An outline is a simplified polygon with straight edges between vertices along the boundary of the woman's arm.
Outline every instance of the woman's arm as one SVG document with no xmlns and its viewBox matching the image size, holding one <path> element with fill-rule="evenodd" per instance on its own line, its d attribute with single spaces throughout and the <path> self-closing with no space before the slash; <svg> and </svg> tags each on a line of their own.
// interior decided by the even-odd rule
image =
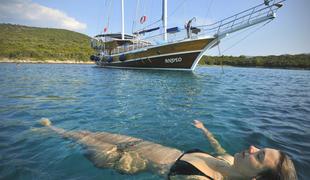
<svg viewBox="0 0 310 180">
<path fill-rule="evenodd" d="M 217 154 L 225 154 L 226 152 L 215 138 L 211 132 L 206 128 L 204 127 L 203 123 L 198 120 L 194 120 L 193 125 L 197 128 L 202 130 L 204 134 L 207 138 L 209 141 L 211 145 L 215 150 Z"/>
</svg>

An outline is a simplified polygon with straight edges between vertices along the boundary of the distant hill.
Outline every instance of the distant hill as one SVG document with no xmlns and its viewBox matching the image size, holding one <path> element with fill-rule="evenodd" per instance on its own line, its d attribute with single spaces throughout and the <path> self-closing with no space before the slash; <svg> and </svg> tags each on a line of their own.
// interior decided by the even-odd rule
<svg viewBox="0 0 310 180">
<path fill-rule="evenodd" d="M 39 60 L 56 60 L 61 61 L 65 60 L 84 61 L 89 61 L 89 56 L 94 52 L 90 47 L 90 37 L 83 34 L 67 30 L 59 29 L 44 28 L 30 27 L 18 25 L 6 24 L 0 24 L 0 59 L 16 59 Z"/>
<path fill-rule="evenodd" d="M 220 64 L 233 66 L 248 67 L 261 67 L 282 68 L 293 68 L 310 69 L 310 54 L 299 54 L 297 55 L 291 55 L 269 56 L 255 56 L 251 57 L 243 56 L 236 57 L 232 56 L 204 56 L 202 60 L 200 60 L 199 64 L 204 65 L 222 65 Z"/>
</svg>

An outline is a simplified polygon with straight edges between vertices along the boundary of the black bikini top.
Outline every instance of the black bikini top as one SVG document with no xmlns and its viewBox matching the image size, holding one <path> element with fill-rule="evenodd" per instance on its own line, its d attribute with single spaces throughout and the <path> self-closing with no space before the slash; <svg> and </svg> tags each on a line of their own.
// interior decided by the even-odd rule
<svg viewBox="0 0 310 180">
<path fill-rule="evenodd" d="M 172 180 L 170 178 L 170 176 L 181 175 L 197 175 L 206 177 L 211 180 L 213 180 L 215 179 L 211 177 L 204 173 L 194 166 L 188 162 L 180 159 L 186 154 L 195 153 L 199 152 L 202 153 L 207 153 L 198 149 L 194 149 L 192 150 L 187 151 L 180 156 L 172 166 L 168 174 L 168 180 Z"/>
</svg>

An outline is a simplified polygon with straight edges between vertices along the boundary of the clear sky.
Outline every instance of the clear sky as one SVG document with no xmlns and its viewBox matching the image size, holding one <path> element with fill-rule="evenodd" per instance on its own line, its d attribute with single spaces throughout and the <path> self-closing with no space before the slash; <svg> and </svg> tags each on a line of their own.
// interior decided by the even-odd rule
<svg viewBox="0 0 310 180">
<path fill-rule="evenodd" d="M 41 27 L 63 28 L 80 32 L 92 36 L 103 31 L 104 27 L 108 26 L 108 32 L 120 32 L 120 0 L 34 0 L 0 0 L 0 23 L 10 23 Z M 283 8 L 278 11 L 276 19 L 266 26 L 255 32 L 251 29 L 237 36 L 233 36 L 222 42 L 220 48 L 224 55 L 252 55 L 289 54 L 310 53 L 310 0 L 287 0 Z M 193 17 L 197 18 L 196 25 L 200 24 L 211 23 L 256 5 L 263 2 L 263 0 L 235 0 L 231 1 L 225 0 L 168 0 L 168 27 L 178 26 L 183 27 L 185 22 Z M 136 29 L 142 27 L 139 21 L 140 17 L 144 15 L 148 17 L 144 25 L 149 24 L 161 18 L 161 0 L 125 0 L 125 29 L 126 33 L 131 33 L 134 19 L 136 19 Z M 216 47 L 208 53 L 212 55 L 218 55 L 218 51 Z M 250 33 L 250 36 L 240 42 L 238 42 Z"/>
</svg>

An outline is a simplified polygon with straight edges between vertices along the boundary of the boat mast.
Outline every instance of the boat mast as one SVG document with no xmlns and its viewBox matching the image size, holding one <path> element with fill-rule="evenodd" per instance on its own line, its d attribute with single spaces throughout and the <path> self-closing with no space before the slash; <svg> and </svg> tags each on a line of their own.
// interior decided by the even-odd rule
<svg viewBox="0 0 310 180">
<path fill-rule="evenodd" d="M 122 40 L 126 39 L 124 37 L 124 0 L 121 0 L 121 20 L 122 18 L 121 22 L 121 26 L 122 30 L 121 28 L 121 34 Z"/>
<path fill-rule="evenodd" d="M 163 7 L 162 11 L 163 15 L 162 13 L 163 28 L 164 33 L 163 34 L 163 40 L 166 41 L 167 41 L 167 0 L 163 0 L 162 9 Z"/>
</svg>

